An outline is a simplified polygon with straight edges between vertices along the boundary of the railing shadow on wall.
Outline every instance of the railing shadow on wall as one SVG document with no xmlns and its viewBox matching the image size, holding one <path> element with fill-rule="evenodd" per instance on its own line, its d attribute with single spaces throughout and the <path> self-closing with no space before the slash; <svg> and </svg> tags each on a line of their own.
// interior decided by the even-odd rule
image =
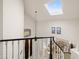
<svg viewBox="0 0 79 59">
<path fill-rule="evenodd" d="M 64 53 L 63 50 L 61 48 L 57 43 L 55 42 L 54 37 L 32 37 L 32 38 L 4 39 L 4 40 L 0 40 L 0 43 L 3 43 L 4 44 L 3 50 L 5 50 L 5 53 L 3 55 L 6 58 L 3 58 L 3 59 L 15 59 L 16 58 L 16 59 L 29 59 L 29 58 L 31 59 L 44 59 L 44 58 L 46 59 L 47 58 L 47 59 L 64 59 Z M 23 51 L 19 49 L 21 49 L 20 46 L 21 44 L 20 43 L 22 40 L 24 44 Z M 17 52 L 16 54 L 17 54 L 17 57 L 15 57 L 15 52 L 14 52 L 16 47 Z M 20 54 L 22 54 L 23 53 L 23 56 L 22 56 L 23 58 L 20 58 Z M 36 50 L 40 50 L 41 51 L 42 50 L 42 52 L 38 52 L 38 51 L 36 51 Z M 11 52 L 9 52 L 9 48 L 11 48 L 11 50 L 10 50 Z M 37 46 L 34 46 L 33 44 L 37 45 Z M 42 55 L 42 57 L 38 55 Z M 42 43 L 38 42 L 41 41 Z M 32 58 L 29 57 L 33 56 Z M 11 44 L 9 44 L 11 42 Z M 17 44 L 15 44 L 17 42 Z M 45 44 L 46 46 L 44 46 Z M 43 47 L 45 47 L 44 49 Z M 35 54 L 34 56 L 33 54 Z M 16 45 L 17 45 L 17 48 Z M 36 41 L 36 40 L 38 40 Z M 48 40 L 46 41 L 46 40 Z M 8 45 L 10 45 L 8 46 Z M 33 49 L 33 48 L 35 48 Z M 35 51 L 34 50 L 35 49 Z M 25 51 L 23 52 L 23 51 Z M 9 54 L 9 53 L 11 53 Z M 46 56 L 46 58 L 45 57 Z M 33 41 L 34 41 L 34 42 Z M 43 41 L 43 42 L 42 41 Z M 36 42 L 37 42 L 37 43 Z M 47 43 L 46 43 L 47 42 Z M 41 45 L 40 45 L 41 44 Z M 9 47 L 10 46 L 10 47 Z M 40 46 L 40 47 L 39 47 Z M 42 48 L 41 47 L 42 47 Z M 4 51 L 3 51 L 4 52 Z M 44 52 L 45 51 L 45 52 Z M 9 53 L 8 53 L 9 52 Z M 4 55 L 5 55 L 5 56 Z M 10 56 L 10 57 L 9 57 Z M 37 57 L 38 56 L 38 57 Z M 43 56 L 44 56 L 44 57 Z M 47 57 L 48 56 L 48 57 Z"/>
</svg>

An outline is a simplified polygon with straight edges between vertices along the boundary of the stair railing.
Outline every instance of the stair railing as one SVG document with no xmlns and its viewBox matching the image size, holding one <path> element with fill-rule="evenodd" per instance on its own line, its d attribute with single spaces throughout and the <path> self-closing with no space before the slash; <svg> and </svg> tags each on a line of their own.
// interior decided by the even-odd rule
<svg viewBox="0 0 79 59">
<path fill-rule="evenodd" d="M 3 44 L 3 48 L 2 49 L 3 49 L 3 59 L 35 59 L 36 58 L 36 59 L 43 59 L 40 57 L 39 58 L 36 56 L 37 54 L 36 51 L 35 52 L 31 50 L 33 50 L 34 47 L 36 49 L 39 45 L 36 47 L 32 45 L 32 46 L 30 46 L 29 48 L 31 47 L 32 49 L 29 50 L 27 51 L 29 53 L 25 55 L 25 46 L 23 44 L 25 44 L 25 41 L 28 40 L 28 43 L 29 41 L 32 42 L 31 44 L 35 43 L 33 41 L 35 41 L 36 42 L 36 39 L 38 41 L 38 40 L 43 40 L 44 39 L 44 40 L 46 39 L 49 40 L 49 43 L 51 43 L 49 44 L 51 46 L 49 47 L 49 54 L 48 53 L 49 57 L 47 59 L 64 59 L 64 53 L 61 47 L 55 42 L 54 37 L 32 37 L 33 38 L 3 39 L 3 40 L 0 40 L 0 43 L 2 43 Z M 33 54 L 36 53 L 34 56 Z M 39 52 L 39 53 L 42 53 L 42 52 Z M 31 39 L 32 41 L 30 41 Z M 15 51 L 17 51 L 16 53 Z M 38 43 L 37 43 L 38 44 Z M 22 44 L 22 45 L 21 45 Z M 37 51 L 38 52 L 38 51 Z M 34 53 L 33 53 L 34 52 Z M 15 54 L 16 54 L 16 55 Z M 38 55 L 39 55 L 39 54 Z M 22 56 L 21 56 L 22 55 Z"/>
</svg>

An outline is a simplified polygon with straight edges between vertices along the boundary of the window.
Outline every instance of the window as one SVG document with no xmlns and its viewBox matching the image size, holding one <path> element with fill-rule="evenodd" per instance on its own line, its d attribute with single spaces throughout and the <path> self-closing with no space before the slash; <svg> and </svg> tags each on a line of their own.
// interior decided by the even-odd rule
<svg viewBox="0 0 79 59">
<path fill-rule="evenodd" d="M 55 0 L 51 2 L 47 2 L 49 3 L 45 4 L 45 7 L 48 11 L 50 15 L 62 15 L 63 14 L 62 5 L 60 0 Z"/>
</svg>

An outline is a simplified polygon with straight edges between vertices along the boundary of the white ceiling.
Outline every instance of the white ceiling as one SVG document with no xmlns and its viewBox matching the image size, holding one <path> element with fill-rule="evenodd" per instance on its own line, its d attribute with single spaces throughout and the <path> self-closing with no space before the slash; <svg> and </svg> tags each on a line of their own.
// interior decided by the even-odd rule
<svg viewBox="0 0 79 59">
<path fill-rule="evenodd" d="M 48 12 L 44 6 L 44 4 L 46 4 L 49 0 L 25 0 L 25 14 L 27 14 L 28 13 L 31 17 L 36 18 L 38 19 L 36 20 L 54 20 L 65 19 L 69 19 L 67 20 L 72 19 L 79 19 L 79 0 L 61 0 L 63 7 L 64 14 L 59 16 L 51 16 Z M 36 13 L 35 15 L 34 11 L 38 11 L 37 15 Z M 51 1 L 53 0 L 50 0 Z"/>
</svg>

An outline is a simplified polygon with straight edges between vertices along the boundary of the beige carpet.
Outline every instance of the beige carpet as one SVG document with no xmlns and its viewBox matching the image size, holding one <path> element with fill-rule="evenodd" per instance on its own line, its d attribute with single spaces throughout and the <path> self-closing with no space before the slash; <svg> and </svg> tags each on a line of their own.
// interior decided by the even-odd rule
<svg viewBox="0 0 79 59">
<path fill-rule="evenodd" d="M 71 54 L 69 53 L 65 53 L 64 55 L 64 59 L 71 59 Z"/>
</svg>

